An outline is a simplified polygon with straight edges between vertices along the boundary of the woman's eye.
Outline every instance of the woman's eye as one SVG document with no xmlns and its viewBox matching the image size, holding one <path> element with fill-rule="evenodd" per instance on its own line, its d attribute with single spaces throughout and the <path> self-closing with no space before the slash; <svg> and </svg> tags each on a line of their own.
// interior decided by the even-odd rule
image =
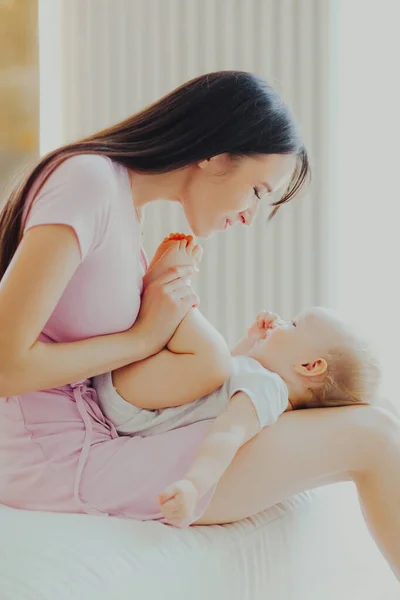
<svg viewBox="0 0 400 600">
<path fill-rule="evenodd" d="M 292 321 L 292 323 L 293 327 L 297 327 L 297 323 L 294 321 Z"/>
<path fill-rule="evenodd" d="M 255 187 L 253 188 L 255 196 L 260 200 L 261 200 L 261 197 L 259 192 L 257 188 Z"/>
</svg>

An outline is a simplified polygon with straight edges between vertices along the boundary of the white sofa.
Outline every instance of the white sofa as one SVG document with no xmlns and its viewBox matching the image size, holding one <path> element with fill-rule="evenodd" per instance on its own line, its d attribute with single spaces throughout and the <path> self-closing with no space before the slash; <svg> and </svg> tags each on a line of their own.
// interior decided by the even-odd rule
<svg viewBox="0 0 400 600">
<path fill-rule="evenodd" d="M 269 600 L 399 600 L 400 588 L 369 537 L 362 522 L 354 491 L 347 484 L 302 494 L 255 517 L 230 526 L 196 527 L 181 531 L 158 523 L 143 523 L 112 518 L 27 512 L 0 506 L 0 600 Z"/>
</svg>

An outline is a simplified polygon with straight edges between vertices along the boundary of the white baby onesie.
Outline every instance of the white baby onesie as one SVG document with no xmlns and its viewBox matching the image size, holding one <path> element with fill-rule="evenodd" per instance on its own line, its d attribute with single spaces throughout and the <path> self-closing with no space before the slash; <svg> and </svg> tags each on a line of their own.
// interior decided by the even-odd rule
<svg viewBox="0 0 400 600">
<path fill-rule="evenodd" d="M 119 434 L 148 436 L 163 433 L 187 425 L 201 421 L 214 419 L 221 414 L 234 394 L 240 391 L 245 392 L 254 404 L 260 423 L 261 428 L 275 422 L 288 406 L 288 390 L 282 379 L 277 375 L 266 369 L 257 361 L 246 356 L 233 357 L 233 369 L 232 374 L 224 384 L 214 392 L 186 405 L 156 410 L 150 410 L 137 407 L 125 401 L 117 392 L 112 383 L 111 372 L 93 378 L 93 386 L 97 392 L 100 406 L 104 414 L 115 426 Z"/>
</svg>

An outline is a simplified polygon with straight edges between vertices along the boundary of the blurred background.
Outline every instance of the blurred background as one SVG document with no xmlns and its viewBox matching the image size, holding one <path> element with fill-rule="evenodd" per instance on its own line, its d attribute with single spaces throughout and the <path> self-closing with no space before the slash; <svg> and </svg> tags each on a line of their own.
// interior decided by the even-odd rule
<svg viewBox="0 0 400 600">
<path fill-rule="evenodd" d="M 222 69 L 243 69 L 259 73 L 276 87 L 295 112 L 312 158 L 313 180 L 308 193 L 290 204 L 267 226 L 267 205 L 252 228 L 238 228 L 205 241 L 204 265 L 197 281 L 203 311 L 232 344 L 243 332 L 259 309 L 272 308 L 288 318 L 306 305 L 321 304 L 338 308 L 367 330 L 380 349 L 392 397 L 397 395 L 396 377 L 398 350 L 400 293 L 398 260 L 400 256 L 398 172 L 400 168 L 400 96 L 399 73 L 400 43 L 397 28 L 400 18 L 400 0 L 0 0 L 0 188 L 2 193 L 18 170 L 48 150 L 126 117 L 188 79 L 204 72 Z M 149 255 L 166 232 L 187 229 L 178 206 L 149 206 L 143 243 Z"/>
<path fill-rule="evenodd" d="M 38 45 L 38 2 L 30 0 L 0 0 L 0 192 L 3 196 L 9 179 L 12 174 L 37 155 L 39 147 L 39 68 Z"/>
</svg>

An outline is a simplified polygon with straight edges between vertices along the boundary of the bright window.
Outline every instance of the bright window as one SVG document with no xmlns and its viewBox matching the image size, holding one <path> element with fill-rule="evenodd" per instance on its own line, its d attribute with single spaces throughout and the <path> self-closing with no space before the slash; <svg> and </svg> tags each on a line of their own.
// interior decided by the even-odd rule
<svg viewBox="0 0 400 600">
<path fill-rule="evenodd" d="M 337 127 L 335 144 L 337 152 L 336 169 L 337 237 L 336 242 L 338 307 L 356 319 L 378 344 L 380 350 L 391 398 L 400 406 L 400 394 L 397 390 L 400 352 L 400 145 L 400 39 L 398 28 L 400 21 L 400 2 L 396 0 L 340 0 L 337 25 L 336 53 L 337 79 L 334 87 L 338 102 L 336 118 Z"/>
</svg>

